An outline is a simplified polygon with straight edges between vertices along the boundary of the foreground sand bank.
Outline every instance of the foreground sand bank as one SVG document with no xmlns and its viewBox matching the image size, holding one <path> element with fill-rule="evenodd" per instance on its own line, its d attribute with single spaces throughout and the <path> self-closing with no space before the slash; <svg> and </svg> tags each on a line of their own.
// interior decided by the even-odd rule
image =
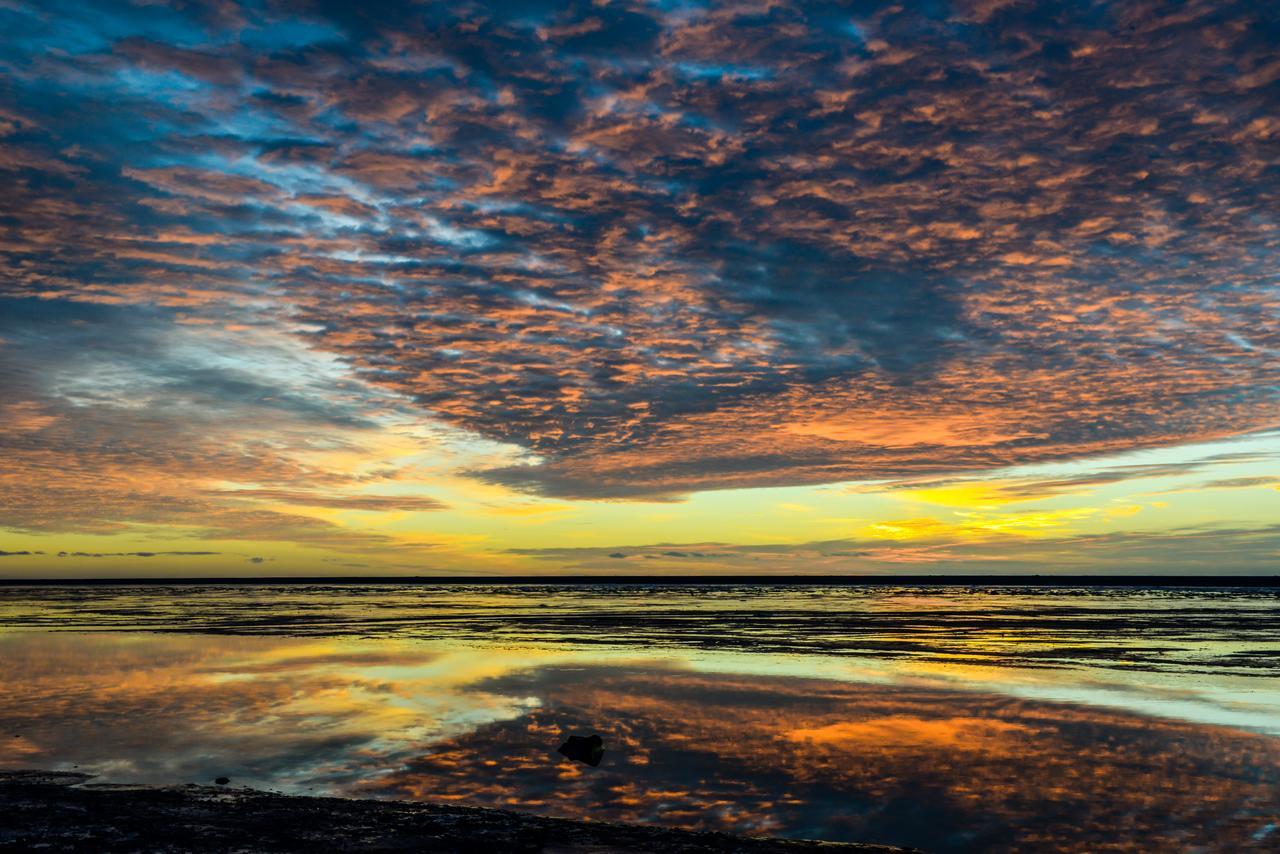
<svg viewBox="0 0 1280 854">
<path fill-rule="evenodd" d="M 623 854 L 797 854 L 801 852 L 838 852 L 852 854 L 900 854 L 914 850 L 885 845 L 768 839 L 644 826 L 547 818 L 507 811 L 425 803 L 289 796 L 242 788 L 188 785 L 166 787 L 92 784 L 90 775 L 70 772 L 0 771 L 0 851 L 218 851 L 255 852 L 310 851 L 416 851 L 554 854 L 619 852 Z"/>
</svg>

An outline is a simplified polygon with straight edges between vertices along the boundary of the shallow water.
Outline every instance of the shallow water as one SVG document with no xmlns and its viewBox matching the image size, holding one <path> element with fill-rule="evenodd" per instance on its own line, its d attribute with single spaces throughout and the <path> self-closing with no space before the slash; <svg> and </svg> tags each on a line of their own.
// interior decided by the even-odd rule
<svg viewBox="0 0 1280 854">
<path fill-rule="evenodd" d="M 531 587 L 405 587 L 0 588 L 0 767 L 81 768 L 115 781 L 206 782 L 224 773 L 236 783 L 286 791 L 458 801 L 556 814 L 817 838 L 896 842 L 938 851 L 1037 850 L 1276 850 L 1280 839 L 1280 615 L 1276 592 L 1025 588 Z M 598 732 L 606 738 L 606 760 L 597 770 L 560 759 L 554 750 L 565 734 Z"/>
</svg>

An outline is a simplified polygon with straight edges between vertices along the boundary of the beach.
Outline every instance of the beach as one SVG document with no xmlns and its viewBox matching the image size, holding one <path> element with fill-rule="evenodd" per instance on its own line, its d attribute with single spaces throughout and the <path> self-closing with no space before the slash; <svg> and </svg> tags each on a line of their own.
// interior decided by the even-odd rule
<svg viewBox="0 0 1280 854">
<path fill-rule="evenodd" d="M 804 851 L 846 854 L 910 854 L 912 849 L 881 845 L 752 838 L 602 822 L 551 819 L 507 811 L 434 804 L 288 796 L 253 790 L 191 784 L 166 787 L 92 784 L 86 774 L 32 771 L 0 773 L 0 850 L 87 851 L 276 852 L 333 850 L 375 852 L 515 852 L 555 854 L 799 854 Z"/>
<path fill-rule="evenodd" d="M 933 852 L 1155 850 L 1264 851 L 1280 837 L 1280 678 L 1273 653 L 1280 631 L 1275 590 L 1263 588 L 921 585 L 917 586 L 375 584 L 14 586 L 0 589 L 0 768 L 94 775 L 92 783 L 142 792 L 230 779 L 217 798 L 245 788 L 287 796 L 493 809 L 559 820 L 600 822 L 735 836 L 899 845 Z M 568 759 L 556 749 L 574 736 L 600 735 L 604 752 L 597 767 Z"/>
</svg>

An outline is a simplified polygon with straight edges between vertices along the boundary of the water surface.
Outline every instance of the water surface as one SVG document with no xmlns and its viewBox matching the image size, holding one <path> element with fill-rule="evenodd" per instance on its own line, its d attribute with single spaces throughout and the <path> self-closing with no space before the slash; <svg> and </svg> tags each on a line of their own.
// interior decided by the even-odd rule
<svg viewBox="0 0 1280 854">
<path fill-rule="evenodd" d="M 548 813 L 816 838 L 896 842 L 938 851 L 1033 850 L 1273 850 L 1280 841 L 1280 615 L 1275 591 L 951 588 L 432 587 L 13 588 L 0 590 L 1 767 L 81 768 L 117 781 L 205 782 L 224 773 L 236 783 L 286 791 L 455 801 Z M 561 760 L 553 751 L 565 733 L 602 733 L 609 752 L 598 770 Z"/>
</svg>

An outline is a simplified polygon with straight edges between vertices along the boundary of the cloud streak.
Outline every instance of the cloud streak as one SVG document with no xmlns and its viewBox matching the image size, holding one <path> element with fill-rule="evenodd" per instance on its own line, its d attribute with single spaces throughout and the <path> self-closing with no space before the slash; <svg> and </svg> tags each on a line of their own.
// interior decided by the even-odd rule
<svg viewBox="0 0 1280 854">
<path fill-rule="evenodd" d="M 221 553 L 210 551 L 173 551 L 151 552 L 126 552 L 104 553 L 68 552 L 62 551 L 57 553 L 57 557 L 91 558 L 140 557 L 144 558 L 182 556 L 215 556 Z"/>
<path fill-rule="evenodd" d="M 515 550 L 518 554 L 555 563 L 569 571 L 617 574 L 669 571 L 688 574 L 743 573 L 798 573 L 802 574 L 899 573 L 927 566 L 930 572 L 969 574 L 1003 574 L 1044 570 L 1078 574 L 1096 571 L 1160 574 L 1265 574 L 1280 567 L 1280 526 L 1243 527 L 1191 526 L 1159 531 L 1137 529 L 1078 534 L 1053 525 L 1018 526 L 1017 521 L 1001 520 L 988 525 L 920 518 L 872 525 L 872 536 L 797 543 L 665 543 L 625 546 L 531 548 Z"/>
</svg>

